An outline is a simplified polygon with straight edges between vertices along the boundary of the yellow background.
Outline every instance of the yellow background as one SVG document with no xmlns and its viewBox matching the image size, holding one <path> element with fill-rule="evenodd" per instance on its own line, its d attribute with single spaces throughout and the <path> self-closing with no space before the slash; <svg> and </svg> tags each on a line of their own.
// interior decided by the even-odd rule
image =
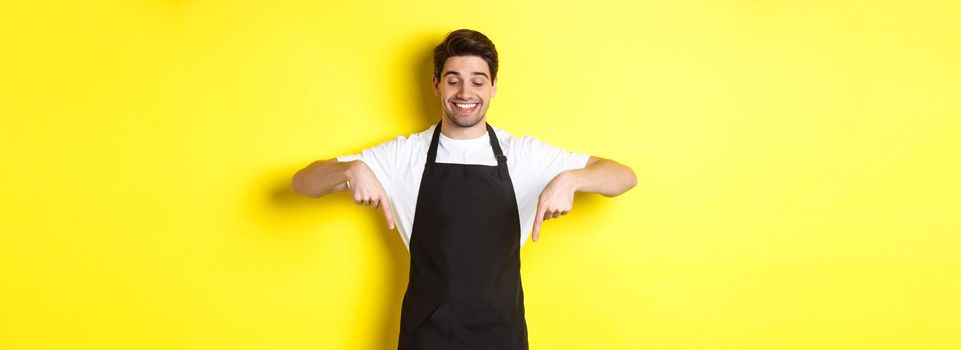
<svg viewBox="0 0 961 350">
<path fill-rule="evenodd" d="M 472 27 L 489 35 L 502 55 L 498 90 L 488 121 L 518 135 L 530 134 L 560 147 L 618 160 L 636 170 L 639 186 L 621 196 L 578 195 L 572 214 L 545 224 L 542 240 L 524 247 L 521 261 L 532 349 L 961 349 L 961 156 L 961 5 L 954 1 L 593 1 L 582 4 L 542 1 L 447 2 L 354 4 L 348 1 L 4 1 L 0 5 L 0 144 L 3 154 L 0 254 L 0 349 L 386 349 L 395 346 L 400 303 L 407 282 L 408 258 L 396 231 L 388 231 L 379 211 L 356 206 L 345 192 L 316 200 L 295 196 L 287 186 L 293 173 L 311 161 L 352 153 L 393 137 L 421 131 L 441 115 L 430 89 L 430 50 L 450 30 Z"/>
</svg>

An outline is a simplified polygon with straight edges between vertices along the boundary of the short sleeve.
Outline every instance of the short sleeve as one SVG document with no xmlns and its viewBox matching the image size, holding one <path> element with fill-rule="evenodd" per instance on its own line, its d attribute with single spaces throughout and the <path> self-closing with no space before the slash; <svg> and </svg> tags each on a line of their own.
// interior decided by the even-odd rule
<svg viewBox="0 0 961 350">
<path fill-rule="evenodd" d="M 368 166 L 385 189 L 389 196 L 393 191 L 393 182 L 392 175 L 398 173 L 397 164 L 405 164 L 403 160 L 398 159 L 399 154 L 405 154 L 398 149 L 402 146 L 403 137 L 398 137 L 391 140 L 384 142 L 363 150 L 359 153 L 355 154 L 344 155 L 336 157 L 337 161 L 344 162 L 355 160 L 359 160 L 363 162 Z"/>
<path fill-rule="evenodd" d="M 590 156 L 589 154 L 574 152 L 547 143 L 531 136 L 523 136 L 520 141 L 522 147 L 522 151 L 526 153 L 525 159 L 530 163 L 531 169 L 533 174 L 537 174 L 541 184 L 545 184 L 563 171 L 585 168 Z"/>
</svg>

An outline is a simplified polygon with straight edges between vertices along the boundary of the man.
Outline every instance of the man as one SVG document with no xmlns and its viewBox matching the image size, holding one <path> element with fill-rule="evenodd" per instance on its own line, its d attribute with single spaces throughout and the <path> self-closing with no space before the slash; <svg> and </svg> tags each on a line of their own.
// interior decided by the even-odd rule
<svg viewBox="0 0 961 350">
<path fill-rule="evenodd" d="M 450 33 L 434 50 L 433 90 L 440 99 L 444 114 L 439 122 L 422 132 L 395 138 L 355 154 L 314 162 L 294 175 L 291 186 L 295 191 L 308 197 L 319 197 L 332 192 L 350 190 L 356 203 L 382 209 L 391 230 L 399 220 L 399 232 L 411 256 L 411 273 L 401 312 L 399 349 L 528 349 L 520 270 L 519 252 L 531 230 L 534 242 L 538 240 L 542 222 L 566 214 L 571 210 L 575 192 L 591 192 L 609 196 L 619 195 L 636 185 L 636 177 L 631 169 L 614 161 L 563 150 L 528 136 L 518 138 L 486 122 L 486 112 L 496 91 L 498 61 L 494 44 L 478 31 L 462 29 Z"/>
</svg>

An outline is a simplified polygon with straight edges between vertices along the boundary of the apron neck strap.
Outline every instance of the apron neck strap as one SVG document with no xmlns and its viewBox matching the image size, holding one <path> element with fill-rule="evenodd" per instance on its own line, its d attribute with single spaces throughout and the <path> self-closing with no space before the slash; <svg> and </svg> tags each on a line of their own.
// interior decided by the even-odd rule
<svg viewBox="0 0 961 350">
<path fill-rule="evenodd" d="M 426 164 L 428 167 L 434 164 L 436 156 L 441 128 L 441 122 L 438 122 L 434 129 L 433 134 L 429 148 L 428 153 Z"/>
<path fill-rule="evenodd" d="M 490 124 L 485 122 L 488 133 L 490 144 L 498 164 L 497 163 L 499 175 L 501 180 L 505 180 L 509 178 L 506 161 L 507 159 L 500 146 L 499 142 L 493 129 Z M 439 121 L 435 127 L 428 151 L 428 156 L 426 162 L 428 166 L 435 164 L 437 150 L 442 127 L 441 128 L 442 121 Z"/>
<path fill-rule="evenodd" d="M 493 129 L 489 124 L 485 122 L 489 137 L 491 146 L 498 164 L 497 163 L 498 168 L 499 176 L 501 180 L 505 180 L 509 179 L 506 162 L 507 158 L 503 153 L 498 140 L 495 133 Z"/>
</svg>

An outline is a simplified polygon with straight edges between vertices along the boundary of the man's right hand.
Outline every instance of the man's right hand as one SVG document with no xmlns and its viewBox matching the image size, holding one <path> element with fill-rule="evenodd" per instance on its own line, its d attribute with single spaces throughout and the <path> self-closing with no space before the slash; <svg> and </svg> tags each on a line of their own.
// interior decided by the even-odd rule
<svg viewBox="0 0 961 350">
<path fill-rule="evenodd" d="M 373 208 L 381 208 L 387 221 L 389 229 L 393 230 L 395 225 L 389 205 L 386 193 L 381 184 L 377 179 L 375 175 L 365 163 L 359 160 L 351 161 L 347 171 L 345 172 L 348 178 L 348 182 L 344 184 L 352 194 L 354 200 L 358 205 L 373 206 Z"/>
<path fill-rule="evenodd" d="M 371 205 L 375 208 L 382 208 L 389 227 L 393 231 L 395 224 L 388 203 L 386 192 L 374 174 L 366 164 L 359 160 L 340 162 L 335 159 L 314 161 L 305 168 L 298 171 L 291 180 L 291 187 L 294 192 L 312 198 L 317 198 L 333 192 L 348 190 L 352 193 L 354 201 L 359 205 Z"/>
</svg>

